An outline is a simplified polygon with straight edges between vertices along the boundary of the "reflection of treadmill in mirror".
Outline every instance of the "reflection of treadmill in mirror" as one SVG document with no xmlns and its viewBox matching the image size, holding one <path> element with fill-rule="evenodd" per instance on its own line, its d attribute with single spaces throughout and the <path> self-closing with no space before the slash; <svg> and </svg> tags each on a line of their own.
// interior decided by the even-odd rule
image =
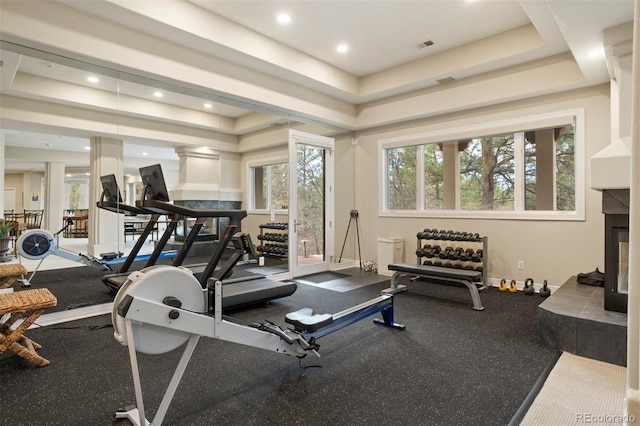
<svg viewBox="0 0 640 426">
<path fill-rule="evenodd" d="M 229 219 L 225 229 L 221 236 L 216 249 L 198 279 L 203 289 L 207 287 L 208 279 L 213 277 L 225 251 L 236 233 L 240 228 L 240 223 L 247 215 L 245 210 L 199 209 L 181 206 L 173 204 L 168 201 L 168 194 L 160 164 L 140 168 L 140 174 L 144 185 L 143 198 L 135 202 L 137 207 L 156 213 L 170 212 L 179 215 L 198 219 L 189 233 L 183 246 L 193 243 L 199 230 L 203 225 L 205 220 L 212 217 Z M 296 283 L 288 283 L 271 280 L 262 276 L 254 276 L 234 279 L 223 281 L 223 308 L 228 309 L 234 307 L 249 305 L 288 296 L 294 293 L 297 288 Z M 242 256 L 236 249 L 230 261 L 226 262 L 219 270 L 217 279 L 223 279 L 231 275 L 233 267 Z M 248 240 L 247 235 L 243 240 L 245 247 Z M 235 240 L 233 245 L 238 247 Z"/>
<path fill-rule="evenodd" d="M 151 212 L 135 206 L 124 204 L 116 179 L 115 175 L 106 175 L 101 177 L 101 183 L 103 189 L 100 201 L 97 202 L 97 207 L 109 211 L 122 214 L 135 215 L 150 215 L 150 219 L 141 233 L 134 246 L 116 273 L 104 275 L 102 279 L 105 285 L 113 292 L 117 292 L 121 285 L 126 281 L 129 269 L 135 260 L 140 260 L 137 255 L 145 243 L 147 238 L 154 230 L 161 214 Z M 177 218 L 171 218 L 167 226 L 160 239 L 157 241 L 153 251 L 148 257 L 144 267 L 153 266 L 163 254 L 163 249 L 166 245 L 174 231 L 178 222 Z"/>
</svg>

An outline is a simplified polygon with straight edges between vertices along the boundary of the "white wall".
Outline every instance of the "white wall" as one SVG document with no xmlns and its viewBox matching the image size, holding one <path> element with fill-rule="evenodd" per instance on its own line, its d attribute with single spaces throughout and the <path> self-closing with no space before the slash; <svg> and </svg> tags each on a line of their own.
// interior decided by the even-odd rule
<svg viewBox="0 0 640 426">
<path fill-rule="evenodd" d="M 585 180 L 589 175 L 589 158 L 610 143 L 610 102 L 608 85 L 499 105 L 494 107 L 480 108 L 400 126 L 357 133 L 358 144 L 355 151 L 355 164 L 358 169 L 355 186 L 355 203 L 360 213 L 360 226 L 366 230 L 361 236 L 372 261 L 377 258 L 376 237 L 403 237 L 405 241 L 405 261 L 415 262 L 416 233 L 425 228 L 447 229 L 479 233 L 488 237 L 488 278 L 523 281 L 530 276 L 537 284 L 547 279 L 550 285 L 560 285 L 573 275 L 594 270 L 598 266 L 603 271 L 604 247 L 604 217 L 601 212 L 601 193 L 586 187 L 586 221 L 552 221 L 425 218 L 391 218 L 378 216 L 378 139 L 472 125 L 488 121 L 495 121 L 576 108 L 584 108 L 586 125 Z M 525 261 L 525 270 L 517 270 L 517 260 Z"/>
</svg>

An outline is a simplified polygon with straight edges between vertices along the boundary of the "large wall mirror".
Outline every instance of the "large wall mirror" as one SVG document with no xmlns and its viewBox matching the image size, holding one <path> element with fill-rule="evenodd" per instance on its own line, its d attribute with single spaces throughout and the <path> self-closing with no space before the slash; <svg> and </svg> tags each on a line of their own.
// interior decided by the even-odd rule
<svg viewBox="0 0 640 426">
<path fill-rule="evenodd" d="M 261 257 L 244 259 L 257 273 L 286 277 L 290 270 L 287 234 L 290 199 L 288 138 L 291 129 L 316 135 L 334 137 L 335 143 L 332 157 L 335 172 L 334 203 L 335 220 L 331 261 L 348 263 L 358 258 L 354 235 L 346 235 L 354 205 L 354 146 L 351 132 L 302 118 L 305 114 L 280 111 L 243 100 L 226 98 L 215 91 L 118 71 L 9 43 L 3 42 L 0 52 L 4 70 L 13 69 L 13 79 L 3 80 L 2 93 L 3 103 L 2 132 L 5 152 L 4 171 L 4 211 L 43 210 L 42 227 L 56 233 L 71 217 L 73 224 L 60 235 L 62 247 L 96 256 L 106 252 L 128 252 L 140 236 L 151 217 L 159 223 L 141 249 L 141 254 L 151 252 L 168 228 L 172 226 L 166 250 L 179 250 L 195 226 L 200 231 L 184 264 L 205 262 L 227 224 L 226 219 L 210 218 L 201 222 L 194 217 L 175 217 L 181 215 L 122 211 L 118 213 L 98 208 L 95 203 L 104 198 L 105 183 L 99 177 L 114 175 L 120 195 L 109 194 L 114 202 L 134 206 L 142 199 L 145 185 L 140 169 L 159 164 L 171 203 L 187 208 L 202 209 L 243 209 L 248 213 L 241 223 L 241 231 L 249 234 Z M 310 244 L 296 250 L 298 256 L 313 258 L 316 249 Z"/>
</svg>

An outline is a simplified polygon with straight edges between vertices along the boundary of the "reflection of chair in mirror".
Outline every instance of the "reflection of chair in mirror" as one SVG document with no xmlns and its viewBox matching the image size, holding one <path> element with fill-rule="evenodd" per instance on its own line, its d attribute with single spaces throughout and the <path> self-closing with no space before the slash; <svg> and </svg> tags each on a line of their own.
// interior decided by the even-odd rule
<svg viewBox="0 0 640 426">
<path fill-rule="evenodd" d="M 41 227 L 43 214 L 43 210 L 24 210 L 24 223 L 27 229 L 40 229 Z"/>
<path fill-rule="evenodd" d="M 72 236 L 76 238 L 88 238 L 88 220 L 89 216 L 88 213 L 88 209 L 81 209 L 75 211 L 73 216 L 74 224 L 72 228 Z"/>
</svg>

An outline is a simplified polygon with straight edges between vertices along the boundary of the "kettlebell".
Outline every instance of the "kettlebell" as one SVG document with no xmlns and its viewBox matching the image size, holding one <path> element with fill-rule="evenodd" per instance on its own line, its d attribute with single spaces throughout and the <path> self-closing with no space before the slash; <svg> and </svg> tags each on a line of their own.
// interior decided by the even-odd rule
<svg viewBox="0 0 640 426">
<path fill-rule="evenodd" d="M 543 286 L 540 290 L 539 293 L 541 297 L 546 297 L 550 296 L 551 292 L 549 288 L 548 287 L 547 280 L 544 280 Z"/>
<path fill-rule="evenodd" d="M 524 289 L 523 291 L 525 295 L 534 295 L 535 293 L 534 282 L 532 278 L 527 278 L 525 281 L 524 285 Z"/>
<path fill-rule="evenodd" d="M 507 290 L 506 280 L 504 279 L 502 279 L 499 286 L 499 291 L 504 292 L 508 291 Z"/>
<path fill-rule="evenodd" d="M 510 291 L 508 292 L 515 293 L 519 290 L 517 290 L 516 282 L 515 280 L 511 280 L 509 290 Z"/>
</svg>

